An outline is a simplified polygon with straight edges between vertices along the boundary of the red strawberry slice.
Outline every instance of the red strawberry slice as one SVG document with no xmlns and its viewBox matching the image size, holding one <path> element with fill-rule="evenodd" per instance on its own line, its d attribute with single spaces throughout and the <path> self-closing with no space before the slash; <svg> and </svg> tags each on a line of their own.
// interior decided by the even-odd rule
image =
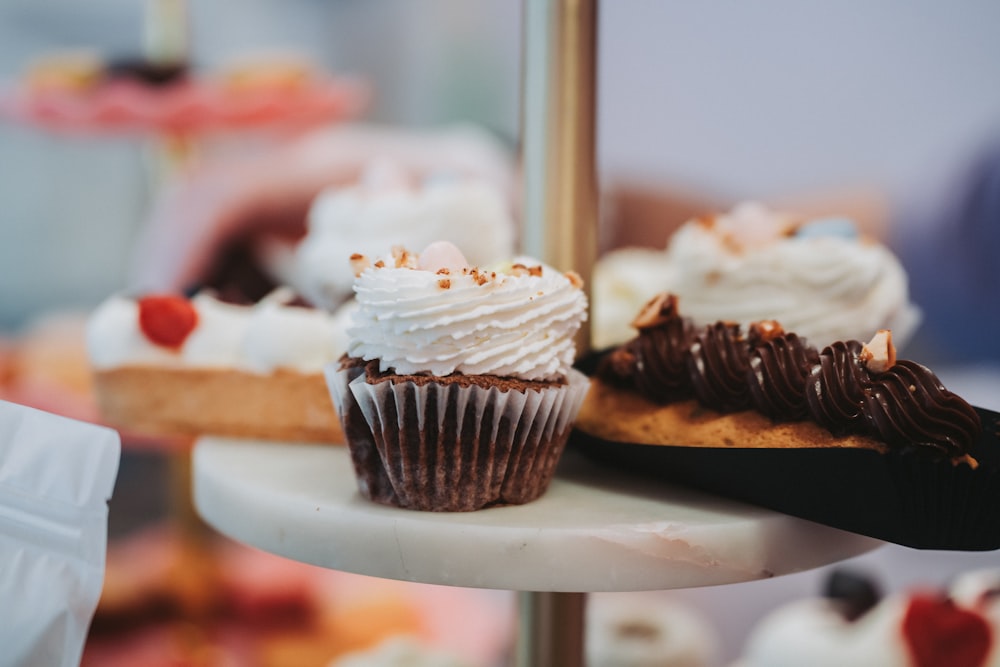
<svg viewBox="0 0 1000 667">
<path fill-rule="evenodd" d="M 917 667 L 980 667 L 984 662 L 991 648 L 991 628 L 985 619 L 977 613 L 956 606 L 951 600 L 932 594 L 916 594 L 911 599 L 903 620 L 902 630 Z"/>
<path fill-rule="evenodd" d="M 198 315 L 192 304 L 184 297 L 173 295 L 150 295 L 138 299 L 140 331 L 154 344 L 175 349 L 180 347 L 197 324 Z"/>
</svg>

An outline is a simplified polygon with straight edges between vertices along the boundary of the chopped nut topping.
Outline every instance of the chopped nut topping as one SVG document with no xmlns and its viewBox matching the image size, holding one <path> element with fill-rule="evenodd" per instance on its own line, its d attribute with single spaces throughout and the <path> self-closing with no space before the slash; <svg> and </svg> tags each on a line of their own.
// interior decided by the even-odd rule
<svg viewBox="0 0 1000 667">
<path fill-rule="evenodd" d="M 765 320 L 751 323 L 750 328 L 750 339 L 755 344 L 766 343 L 785 334 L 781 324 L 774 320 Z"/>
<path fill-rule="evenodd" d="M 535 277 L 540 277 L 544 273 L 541 265 L 530 266 L 530 267 L 521 263 L 514 263 L 510 268 L 509 273 L 510 275 L 519 276 L 529 275 Z"/>
<path fill-rule="evenodd" d="M 473 269 L 473 277 L 476 283 L 481 286 L 489 282 L 489 278 L 483 273 L 482 273 L 476 269 Z"/>
<path fill-rule="evenodd" d="M 351 266 L 355 276 L 356 277 L 360 276 L 363 271 L 370 267 L 370 260 L 365 256 L 359 253 L 353 253 L 350 257 Z"/>
<path fill-rule="evenodd" d="M 568 279 L 572 286 L 578 289 L 582 289 L 584 285 L 584 282 L 581 276 L 577 272 L 570 270 L 572 271 L 568 271 L 563 275 Z M 541 267 L 538 267 L 539 271 L 539 275 L 541 275 Z"/>
<path fill-rule="evenodd" d="M 417 257 L 412 253 L 403 247 L 399 246 L 394 246 L 392 249 L 392 254 L 396 268 L 408 268 L 413 269 L 417 268 Z"/>
<path fill-rule="evenodd" d="M 670 320 L 677 312 L 677 297 L 669 293 L 662 293 L 650 299 L 630 324 L 639 331 L 660 325 Z"/>
<path fill-rule="evenodd" d="M 450 275 L 451 271 L 446 267 L 444 267 L 437 270 L 436 275 Z"/>
<path fill-rule="evenodd" d="M 379 259 L 374 263 L 374 267 L 377 268 L 384 268 L 385 264 L 383 260 Z"/>
<path fill-rule="evenodd" d="M 860 358 L 869 370 L 876 373 L 885 372 L 896 364 L 896 351 L 892 342 L 890 330 L 884 329 L 878 331 L 870 342 L 863 346 Z"/>
<path fill-rule="evenodd" d="M 438 286 L 442 289 L 450 289 L 451 285 L 451 279 L 439 279 L 438 282 Z"/>
</svg>

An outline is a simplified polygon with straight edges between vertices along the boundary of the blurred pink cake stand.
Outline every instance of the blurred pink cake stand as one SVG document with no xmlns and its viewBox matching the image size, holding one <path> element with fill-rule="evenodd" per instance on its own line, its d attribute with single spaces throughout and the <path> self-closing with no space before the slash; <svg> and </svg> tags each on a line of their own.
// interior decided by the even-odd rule
<svg viewBox="0 0 1000 667">
<path fill-rule="evenodd" d="M 16 87 L 0 96 L 0 114 L 9 119 L 54 131 L 72 133 L 112 133 L 133 132 L 169 135 L 197 136 L 212 133 L 278 127 L 285 129 L 307 129 L 321 124 L 354 118 L 364 110 L 369 98 L 368 87 L 359 80 L 343 77 L 315 76 L 310 80 L 293 85 L 233 88 L 209 77 L 196 77 L 176 82 L 154 86 L 129 79 L 113 80 L 82 89 L 32 89 L 26 86 Z"/>
</svg>

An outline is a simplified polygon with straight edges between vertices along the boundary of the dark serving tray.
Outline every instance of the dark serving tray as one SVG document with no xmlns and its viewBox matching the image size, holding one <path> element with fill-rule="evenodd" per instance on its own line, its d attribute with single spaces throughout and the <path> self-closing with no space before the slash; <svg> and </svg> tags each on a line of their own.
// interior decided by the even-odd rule
<svg viewBox="0 0 1000 667">
<path fill-rule="evenodd" d="M 571 437 L 570 446 L 605 464 L 673 484 L 684 485 L 878 539 L 920 549 L 983 551 L 1000 549 L 1000 414 L 977 407 L 984 429 L 970 453 L 980 462 L 977 468 L 942 461 L 914 448 L 883 454 L 872 450 L 815 448 L 808 449 L 714 448 L 639 444 L 602 440 L 578 430 Z M 585 363 L 580 366 L 589 371 L 594 366 Z"/>
</svg>

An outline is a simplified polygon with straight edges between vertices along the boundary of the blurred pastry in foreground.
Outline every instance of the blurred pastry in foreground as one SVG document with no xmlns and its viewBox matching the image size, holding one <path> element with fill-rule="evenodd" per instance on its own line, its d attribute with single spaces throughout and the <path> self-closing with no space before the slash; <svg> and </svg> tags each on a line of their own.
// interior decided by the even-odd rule
<svg viewBox="0 0 1000 667">
<path fill-rule="evenodd" d="M 976 571 L 962 576 L 948 589 L 924 588 L 882 598 L 872 580 L 843 571 L 835 571 L 828 582 L 825 597 L 798 601 L 785 606 L 765 617 L 751 633 L 741 659 L 734 667 L 842 667 L 994 667 L 1000 664 L 1000 575 L 995 571 Z"/>
<path fill-rule="evenodd" d="M 588 613 L 586 629 L 586 654 L 588 667 L 708 667 L 715 664 L 719 639 L 714 629 L 691 609 L 676 602 L 648 594 L 612 594 L 592 597 L 588 602 Z"/>
<path fill-rule="evenodd" d="M 373 648 L 348 654 L 331 662 L 328 667 L 474 667 L 473 664 L 445 651 L 426 646 L 412 638 L 404 637 L 394 637 L 384 641 Z"/>
</svg>

